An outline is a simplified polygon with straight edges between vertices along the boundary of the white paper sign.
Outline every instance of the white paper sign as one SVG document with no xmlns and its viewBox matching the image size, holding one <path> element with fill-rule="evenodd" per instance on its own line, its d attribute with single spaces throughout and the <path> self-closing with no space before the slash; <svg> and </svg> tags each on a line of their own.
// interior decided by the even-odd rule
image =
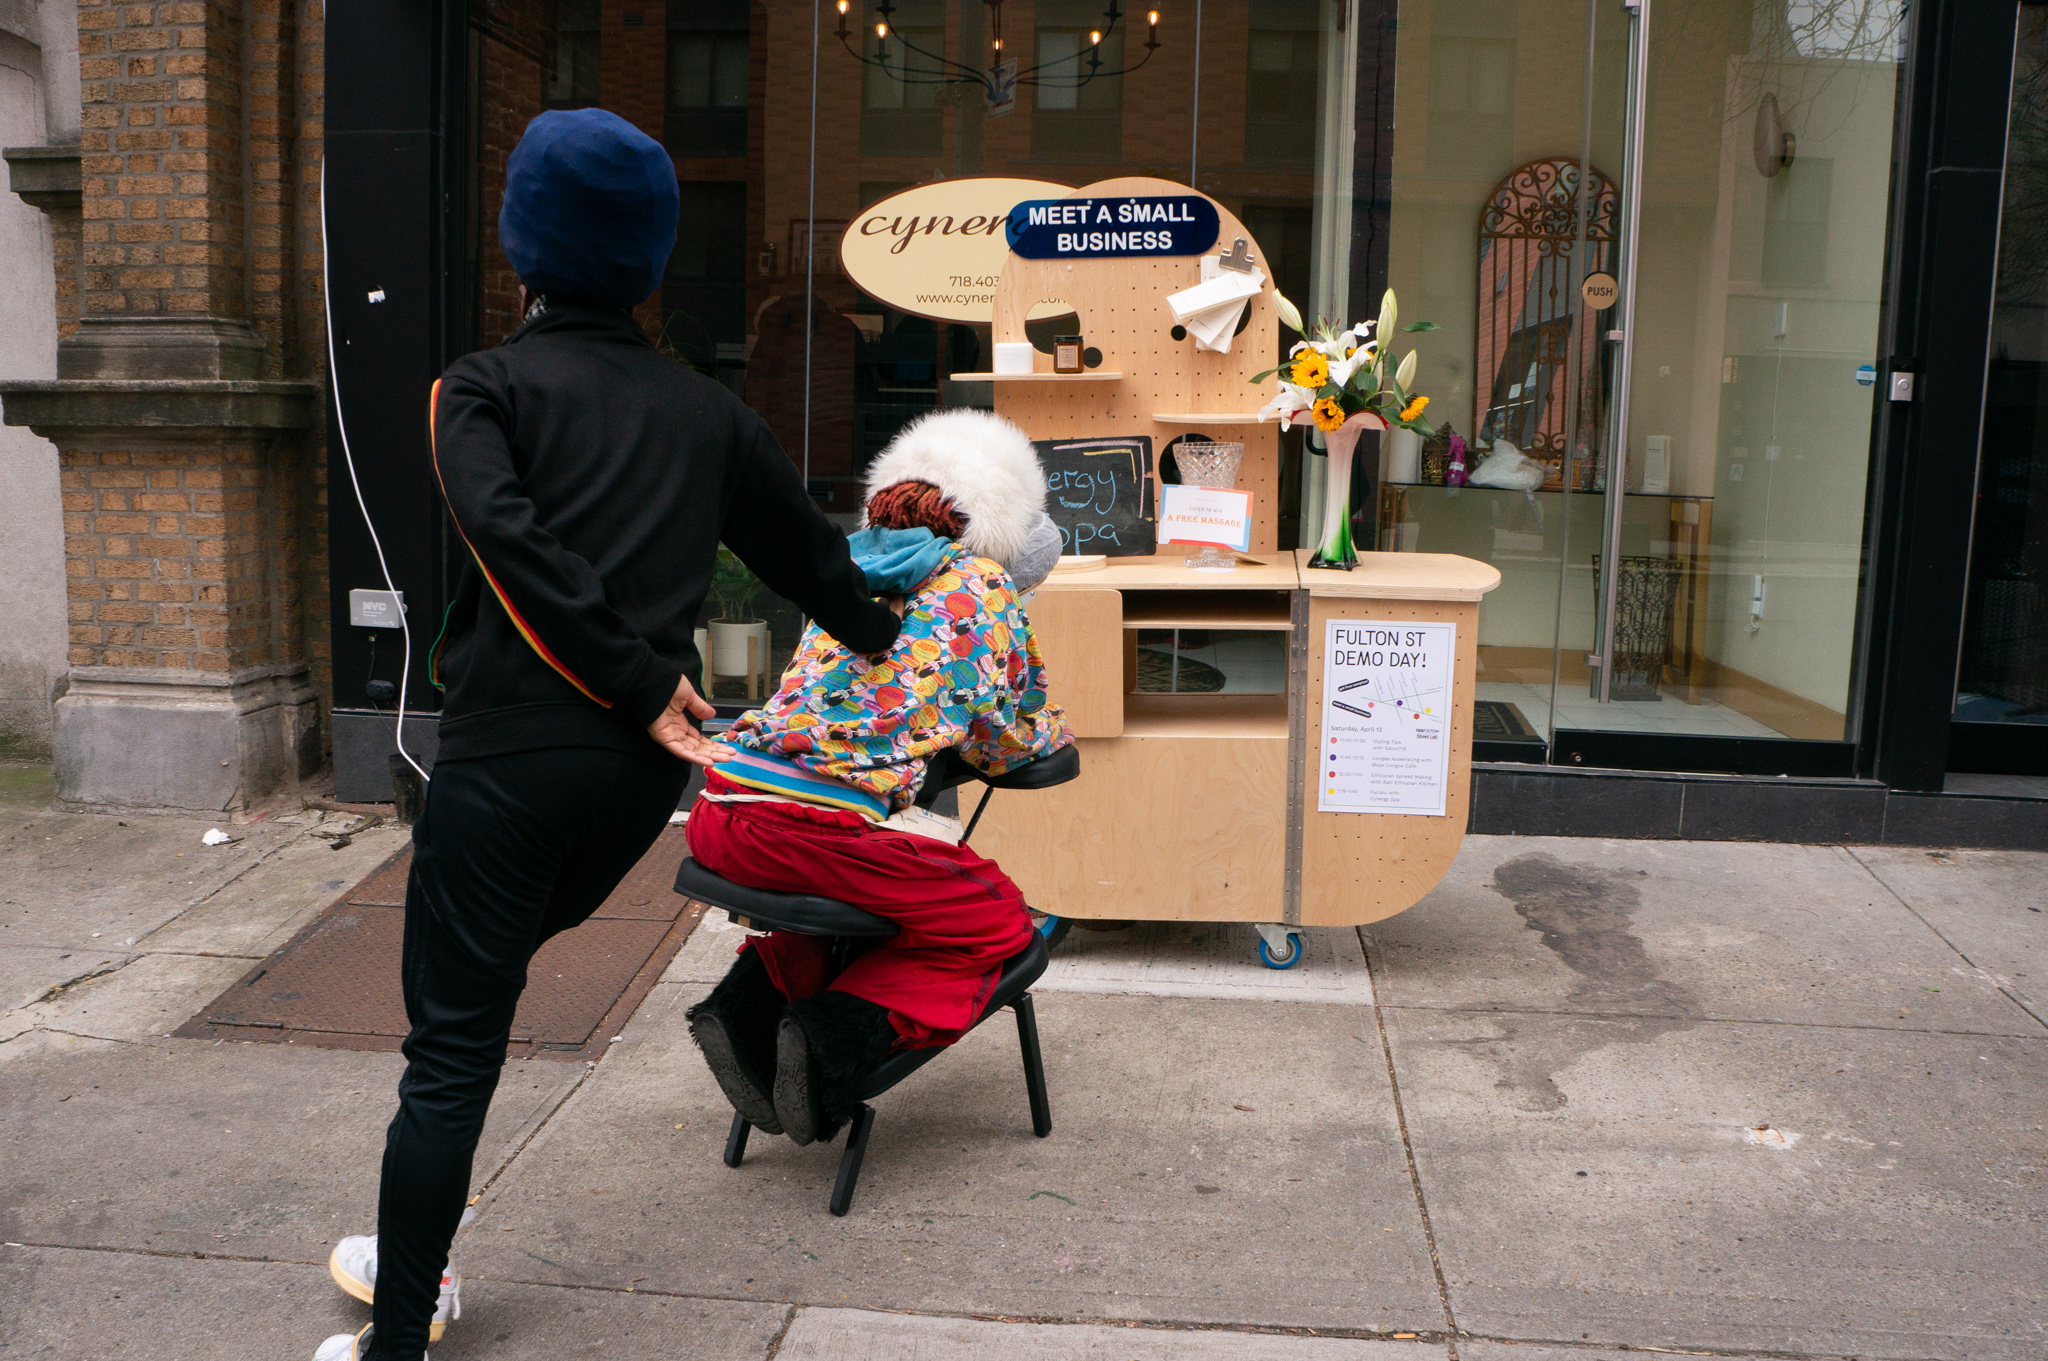
<svg viewBox="0 0 2048 1361">
<path fill-rule="evenodd" d="M 1168 484 L 1162 486 L 1156 530 L 1157 542 L 1207 544 L 1249 552 L 1251 492 Z"/>
<path fill-rule="evenodd" d="M 1440 816 L 1446 813 L 1455 647 L 1455 624 L 1333 619 L 1327 623 L 1318 776 L 1318 811 Z"/>
</svg>

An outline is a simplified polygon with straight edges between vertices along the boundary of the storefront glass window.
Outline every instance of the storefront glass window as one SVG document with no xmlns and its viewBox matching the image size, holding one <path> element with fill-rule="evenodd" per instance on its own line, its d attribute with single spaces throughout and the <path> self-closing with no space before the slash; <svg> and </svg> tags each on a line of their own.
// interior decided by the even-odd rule
<svg viewBox="0 0 2048 1361">
<path fill-rule="evenodd" d="M 887 306 L 856 289 L 838 262 L 840 233 L 876 202 L 910 186 L 983 175 L 1079 185 L 1125 175 L 1191 182 L 1246 223 L 1276 284 L 1309 314 L 1362 321 L 1391 282 L 1407 318 L 1439 323 L 1413 340 L 1435 412 L 1482 457 L 1516 443 L 1540 479 L 1532 488 L 1444 487 L 1436 448 L 1359 484 L 1359 535 L 1379 548 L 1458 552 L 1497 564 L 1507 578 L 1481 612 L 1482 700 L 1542 758 L 1554 732 L 1846 738 L 1874 391 L 1858 372 L 1875 361 L 1901 8 L 1897 0 L 1843 6 L 1791 0 L 1656 0 L 1639 50 L 1621 7 L 1573 0 L 1288 0 L 1131 10 L 1099 0 L 906 0 L 877 4 L 762 0 L 497 0 L 471 7 L 476 55 L 475 339 L 491 345 L 516 325 L 515 288 L 493 237 L 505 154 L 542 107 L 604 106 L 664 140 L 684 189 L 678 245 L 663 291 L 637 314 L 669 354 L 728 385 L 764 416 L 826 512 L 853 523 L 862 471 L 905 421 L 941 405 L 991 406 L 991 385 L 952 376 L 990 368 L 989 326 Z M 1283 441 L 1279 541 L 1321 520 L 1321 458 L 1297 430 Z M 1232 639 L 1148 640 L 1238 689 L 1280 663 L 1231 652 Z M 1622 273 L 1636 254 L 1635 335 L 1616 341 L 1618 307 L 1585 303 L 1588 272 Z M 771 620 L 770 674 L 794 644 L 800 620 L 764 596 L 746 604 Z M 1046 299 L 1029 328 L 1048 348 L 1072 304 Z M 1627 449 L 1627 473 L 1610 487 L 1614 448 Z"/>
<path fill-rule="evenodd" d="M 1393 160 L 1391 275 L 1407 310 L 1444 328 L 1419 339 L 1422 381 L 1486 487 L 1447 487 L 1437 448 L 1390 465 L 1380 505 L 1382 547 L 1456 552 L 1495 563 L 1505 580 L 1481 609 L 1481 723 L 1555 760 L 1615 765 L 1628 735 L 1846 740 L 1850 731 L 1892 139 L 1903 5 L 1836 6 L 1771 0 L 1653 0 L 1641 34 L 1624 8 L 1508 0 L 1421 0 L 1402 6 Z M 1706 746 L 1672 763 L 1717 769 Z M 1633 255 L 1633 325 L 1622 295 Z"/>
</svg>

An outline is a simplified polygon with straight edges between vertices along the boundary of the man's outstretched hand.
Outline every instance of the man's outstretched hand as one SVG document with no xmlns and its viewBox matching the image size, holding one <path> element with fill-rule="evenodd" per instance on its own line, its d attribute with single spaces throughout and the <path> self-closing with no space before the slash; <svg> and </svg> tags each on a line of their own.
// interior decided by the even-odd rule
<svg viewBox="0 0 2048 1361">
<path fill-rule="evenodd" d="M 733 755 L 732 748 L 705 737 L 689 720 L 691 714 L 702 720 L 712 718 L 716 713 L 714 706 L 698 694 L 685 675 L 680 678 L 676 692 L 660 715 L 648 727 L 649 733 L 659 744 L 681 759 L 709 768 Z"/>
</svg>

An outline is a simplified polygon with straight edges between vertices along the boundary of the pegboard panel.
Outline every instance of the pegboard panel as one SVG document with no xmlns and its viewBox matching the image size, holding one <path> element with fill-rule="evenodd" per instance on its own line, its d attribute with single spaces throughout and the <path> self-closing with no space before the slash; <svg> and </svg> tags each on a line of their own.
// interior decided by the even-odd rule
<svg viewBox="0 0 2048 1361">
<path fill-rule="evenodd" d="M 1450 758 L 1445 817 L 1317 811 L 1318 764 L 1312 760 L 1304 772 L 1302 834 L 1302 925 L 1360 925 L 1383 919 L 1416 904 L 1441 880 L 1461 846 L 1469 814 L 1478 603 L 1458 601 L 1349 598 L 1317 595 L 1311 598 L 1306 693 L 1310 750 L 1320 753 L 1324 640 L 1331 619 L 1364 619 L 1406 622 L 1450 622 L 1456 625 Z"/>
<path fill-rule="evenodd" d="M 1087 344 L 1102 351 L 1102 369 L 1124 373 L 1116 382 L 994 382 L 996 410 L 1039 440 L 1149 433 L 1157 456 L 1172 439 L 1197 431 L 1218 440 L 1241 440 L 1247 448 L 1237 487 L 1253 492 L 1252 552 L 1277 551 L 1279 450 L 1277 422 L 1194 425 L 1156 421 L 1155 413 L 1254 413 L 1271 397 L 1271 383 L 1254 385 L 1251 376 L 1273 366 L 1278 350 L 1270 268 L 1264 252 L 1236 217 L 1219 204 L 1220 239 L 1208 254 L 1221 254 L 1240 236 L 1248 240 L 1267 283 L 1249 302 L 1250 318 L 1228 353 L 1198 352 L 1193 339 L 1175 340 L 1166 297 L 1201 282 L 1198 256 L 1116 258 L 1064 261 L 1008 257 L 996 291 L 993 340 L 1024 341 L 1026 316 L 1040 302 L 1062 302 L 1077 314 Z M 1145 176 L 1099 181 L 1074 190 L 1071 197 L 1194 195 L 1197 191 L 1175 182 Z"/>
</svg>

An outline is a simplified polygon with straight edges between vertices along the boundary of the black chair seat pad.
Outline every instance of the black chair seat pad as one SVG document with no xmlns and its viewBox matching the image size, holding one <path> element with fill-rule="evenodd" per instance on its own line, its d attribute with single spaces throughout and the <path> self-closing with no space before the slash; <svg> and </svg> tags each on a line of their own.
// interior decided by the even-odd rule
<svg viewBox="0 0 2048 1361">
<path fill-rule="evenodd" d="M 1003 964 L 1001 976 L 975 1025 L 981 1024 L 1024 993 L 1044 973 L 1049 961 L 1042 936 L 1035 928 L 1027 945 Z M 882 1094 L 942 1052 L 947 1047 L 929 1047 L 898 1052 L 883 1063 L 869 1078 L 860 1091 L 859 1100 L 870 1100 Z"/>
<path fill-rule="evenodd" d="M 801 934 L 887 940 L 898 933 L 898 925 L 848 903 L 815 895 L 780 893 L 745 887 L 710 871 L 689 857 L 679 867 L 674 887 L 681 895 L 724 909 L 751 922 L 756 928 L 788 931 Z"/>
</svg>

